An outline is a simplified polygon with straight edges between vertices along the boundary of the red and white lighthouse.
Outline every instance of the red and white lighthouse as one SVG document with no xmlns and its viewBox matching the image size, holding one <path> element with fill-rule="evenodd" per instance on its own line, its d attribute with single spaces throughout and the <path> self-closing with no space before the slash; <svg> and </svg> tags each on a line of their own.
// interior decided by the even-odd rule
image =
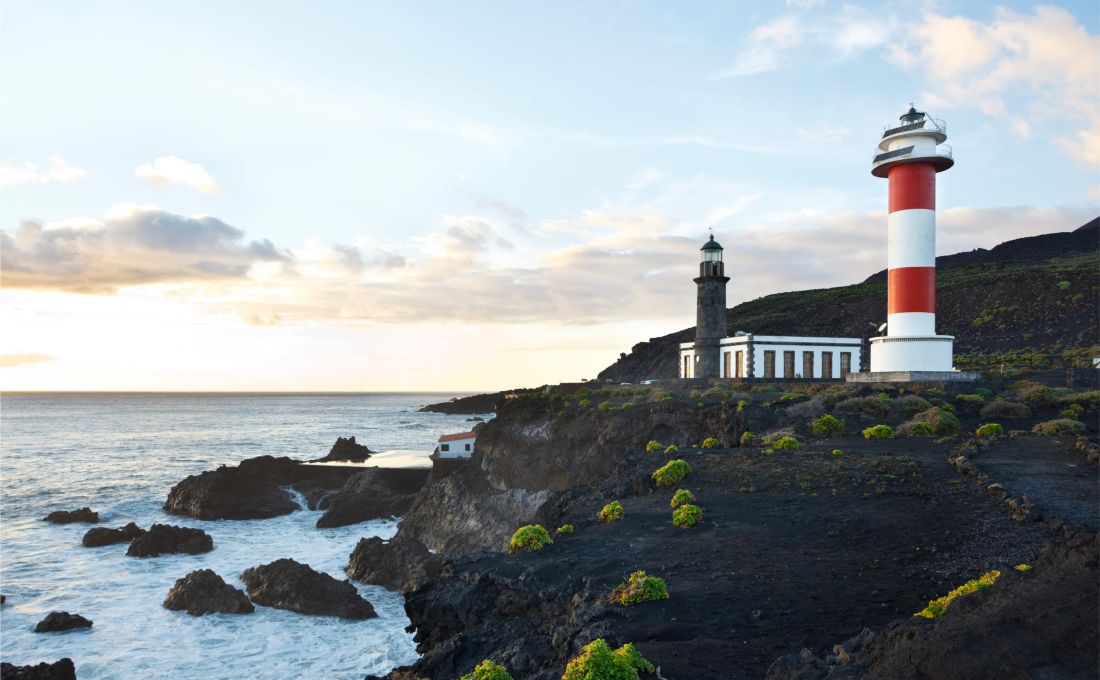
<svg viewBox="0 0 1100 680">
<path fill-rule="evenodd" d="M 888 314 L 885 336 L 870 339 L 870 372 L 921 371 L 953 371 L 953 337 L 935 334 L 935 191 L 937 174 L 952 167 L 954 163 L 950 147 L 944 144 L 947 136 L 945 123 L 911 107 L 896 124 L 888 125 L 878 143 L 871 170 L 873 176 L 888 178 L 889 188 L 888 245 Z"/>
</svg>

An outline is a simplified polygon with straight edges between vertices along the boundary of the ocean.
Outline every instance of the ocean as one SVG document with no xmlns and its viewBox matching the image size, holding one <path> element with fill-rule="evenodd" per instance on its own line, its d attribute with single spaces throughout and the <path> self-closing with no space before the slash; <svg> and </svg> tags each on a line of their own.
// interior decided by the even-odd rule
<svg viewBox="0 0 1100 680">
<path fill-rule="evenodd" d="M 303 509 L 281 518 L 247 521 L 203 521 L 167 514 L 162 507 L 170 487 L 188 475 L 264 454 L 307 460 L 325 455 L 338 436 L 354 436 L 373 450 L 430 454 L 439 435 L 469 429 L 468 417 L 415 412 L 423 404 L 449 399 L 453 394 L 381 393 L 365 394 L 5 394 L 0 400 L 0 590 L 8 600 L 0 609 L 0 660 L 21 665 L 72 657 L 81 680 L 100 678 L 314 678 L 351 679 L 384 672 L 417 659 L 401 596 L 377 586 L 355 585 L 380 616 L 363 622 L 312 616 L 259 606 L 253 614 L 192 616 L 160 606 L 175 581 L 194 569 L 211 568 L 237 588 L 242 570 L 288 556 L 343 580 L 349 554 L 362 536 L 392 537 L 400 520 L 394 519 L 323 530 L 313 527 L 320 513 Z M 86 549 L 79 544 L 88 524 L 53 525 L 40 520 L 50 511 L 84 507 L 100 512 L 100 526 L 116 527 L 132 521 L 145 528 L 155 522 L 202 528 L 214 538 L 214 550 L 206 554 L 127 558 L 125 544 Z M 91 630 L 38 634 L 31 631 L 39 620 L 55 609 L 80 614 L 95 621 Z"/>
</svg>

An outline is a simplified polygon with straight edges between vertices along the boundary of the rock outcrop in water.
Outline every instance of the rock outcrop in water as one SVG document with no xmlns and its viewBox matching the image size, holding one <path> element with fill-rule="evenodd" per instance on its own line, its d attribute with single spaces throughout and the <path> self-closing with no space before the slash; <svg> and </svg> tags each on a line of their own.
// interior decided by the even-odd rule
<svg viewBox="0 0 1100 680">
<path fill-rule="evenodd" d="M 327 574 L 317 572 L 309 566 L 288 558 L 283 558 L 271 563 L 247 569 L 241 575 L 252 601 L 261 605 L 290 610 L 304 614 L 336 616 L 351 619 L 368 619 L 376 616 L 373 606 L 359 594 L 354 585 L 347 581 L 340 581 Z"/>
<path fill-rule="evenodd" d="M 17 666 L 6 662 L 0 663 L 0 680 L 76 680 L 75 667 L 71 659 L 66 657 L 52 663 L 41 663 L 34 665 Z"/>
<path fill-rule="evenodd" d="M 191 572 L 177 581 L 162 604 L 168 610 L 186 611 L 190 615 L 198 616 L 210 613 L 245 614 L 254 612 L 254 607 L 244 592 L 228 584 L 211 569 L 202 569 Z"/>
<path fill-rule="evenodd" d="M 78 614 L 71 614 L 67 612 L 51 612 L 35 626 L 34 632 L 38 633 L 53 632 L 62 632 L 74 629 L 85 628 L 89 628 L 93 625 L 92 621 Z"/>
<path fill-rule="evenodd" d="M 213 540 L 205 531 L 198 529 L 161 524 L 154 524 L 149 530 L 132 541 L 127 551 L 127 556 L 142 557 L 152 557 L 170 553 L 200 553 L 207 552 L 213 549 Z"/>
<path fill-rule="evenodd" d="M 406 537 L 399 537 L 389 541 L 376 537 L 361 539 L 351 554 L 346 570 L 349 577 L 364 583 L 383 586 L 391 590 L 408 592 L 422 585 L 439 573 L 442 566 L 442 558 L 431 554 L 419 541 Z"/>
<path fill-rule="evenodd" d="M 373 452 L 366 446 L 357 443 L 354 435 L 348 438 L 339 437 L 334 444 L 327 455 L 320 459 L 319 462 L 331 462 L 338 461 L 361 462 L 369 458 Z"/>
<path fill-rule="evenodd" d="M 82 539 L 82 546 L 87 547 L 98 547 L 120 543 L 130 542 L 146 532 L 132 522 L 120 528 L 95 527 L 86 532 Z"/>
<path fill-rule="evenodd" d="M 416 495 L 423 487 L 430 473 L 430 469 L 370 468 L 351 476 L 342 488 L 325 499 L 320 506 L 327 509 L 315 524 L 319 528 L 338 527 L 378 518 L 384 518 L 403 514 L 410 508 Z"/>
<path fill-rule="evenodd" d="M 310 508 L 315 508 L 320 500 L 342 486 L 350 476 L 359 472 L 354 468 L 336 468 L 327 466 L 307 465 L 287 457 L 262 456 L 244 460 L 236 467 L 222 466 L 215 470 L 187 477 L 172 488 L 165 504 L 165 511 L 204 520 L 227 519 L 263 519 L 288 514 L 300 508 L 285 487 L 291 487 L 303 494 Z"/>
<path fill-rule="evenodd" d="M 99 519 L 98 513 L 87 507 L 84 507 L 77 510 L 67 511 L 54 511 L 49 513 L 43 520 L 55 524 L 86 523 L 98 523 Z"/>
</svg>

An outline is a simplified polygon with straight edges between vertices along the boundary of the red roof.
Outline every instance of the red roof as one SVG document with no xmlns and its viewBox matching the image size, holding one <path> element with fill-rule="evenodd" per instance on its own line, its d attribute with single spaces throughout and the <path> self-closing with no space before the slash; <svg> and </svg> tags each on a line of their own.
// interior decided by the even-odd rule
<svg viewBox="0 0 1100 680">
<path fill-rule="evenodd" d="M 439 437 L 438 442 L 446 442 L 465 439 L 476 438 L 476 433 L 472 431 L 470 432 L 455 434 L 443 435 Z"/>
</svg>

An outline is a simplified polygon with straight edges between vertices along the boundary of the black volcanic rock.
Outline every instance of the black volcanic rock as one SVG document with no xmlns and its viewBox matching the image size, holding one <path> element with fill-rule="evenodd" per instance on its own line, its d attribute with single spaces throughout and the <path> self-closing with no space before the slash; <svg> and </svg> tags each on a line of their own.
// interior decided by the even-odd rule
<svg viewBox="0 0 1100 680">
<path fill-rule="evenodd" d="M 389 589 L 404 592 L 413 590 L 439 574 L 443 559 L 430 553 L 426 547 L 414 539 L 406 537 L 396 537 L 388 542 L 376 537 L 360 539 L 350 556 L 346 571 L 351 578 L 365 583 L 384 586 Z"/>
<path fill-rule="evenodd" d="M 205 520 L 224 519 L 263 519 L 291 513 L 299 508 L 290 494 L 275 480 L 288 475 L 288 468 L 296 468 L 300 464 L 288 458 L 278 459 L 268 456 L 245 460 L 237 467 L 222 466 L 216 470 L 189 476 L 171 489 L 164 507 L 166 511 Z"/>
<path fill-rule="evenodd" d="M 144 557 L 153 557 L 169 553 L 200 553 L 207 552 L 213 549 L 213 540 L 204 530 L 161 524 L 154 524 L 149 530 L 132 541 L 127 551 L 127 556 Z"/>
<path fill-rule="evenodd" d="M 192 572 L 176 581 L 163 603 L 164 608 L 171 610 L 182 610 L 191 615 L 198 616 L 211 613 L 245 614 L 254 612 L 254 607 L 244 592 L 228 584 L 212 570 L 201 569 Z"/>
<path fill-rule="evenodd" d="M 77 614 L 71 614 L 67 612 L 51 612 L 33 628 L 35 633 L 54 632 L 61 632 L 73 629 L 82 628 L 90 628 L 94 623 L 90 620 Z"/>
<path fill-rule="evenodd" d="M 82 539 L 82 545 L 86 547 L 97 547 L 120 543 L 129 542 L 145 533 L 145 531 L 132 522 L 120 528 L 95 527 L 86 532 Z"/>
<path fill-rule="evenodd" d="M 338 527 L 369 520 L 400 515 L 410 508 L 417 492 L 423 487 L 430 474 L 430 469 L 378 468 L 369 468 L 349 478 L 343 488 L 328 498 L 324 504 L 328 508 L 315 524 L 319 528 Z"/>
<path fill-rule="evenodd" d="M 98 513 L 93 511 L 89 507 L 84 507 L 77 510 L 67 511 L 55 511 L 48 514 L 43 520 L 55 524 L 65 524 L 81 522 L 84 523 L 97 523 L 99 519 Z"/>
<path fill-rule="evenodd" d="M 354 585 L 347 581 L 339 581 L 331 576 L 314 570 L 309 566 L 288 558 L 284 558 L 268 564 L 246 569 L 241 576 L 251 598 L 257 604 L 313 615 L 327 615 L 353 619 L 365 619 L 374 618 L 376 614 L 371 604 L 360 596 Z"/>
<path fill-rule="evenodd" d="M 356 443 L 356 437 L 352 436 L 348 438 L 339 437 L 334 444 L 327 455 L 319 460 L 321 462 L 344 461 L 361 462 L 369 458 L 373 452 L 366 446 Z"/>
<path fill-rule="evenodd" d="M 463 397 L 457 397 L 445 402 L 430 404 L 418 409 L 421 412 L 431 412 L 455 415 L 472 415 L 492 413 L 505 401 L 508 396 L 514 394 L 518 395 L 534 391 L 537 388 L 523 388 L 499 392 L 472 395 Z"/>
<path fill-rule="evenodd" d="M 0 663 L 0 680 L 76 680 L 75 667 L 71 659 L 66 657 L 52 663 L 41 663 L 34 665 L 17 666 L 6 662 Z"/>
</svg>

